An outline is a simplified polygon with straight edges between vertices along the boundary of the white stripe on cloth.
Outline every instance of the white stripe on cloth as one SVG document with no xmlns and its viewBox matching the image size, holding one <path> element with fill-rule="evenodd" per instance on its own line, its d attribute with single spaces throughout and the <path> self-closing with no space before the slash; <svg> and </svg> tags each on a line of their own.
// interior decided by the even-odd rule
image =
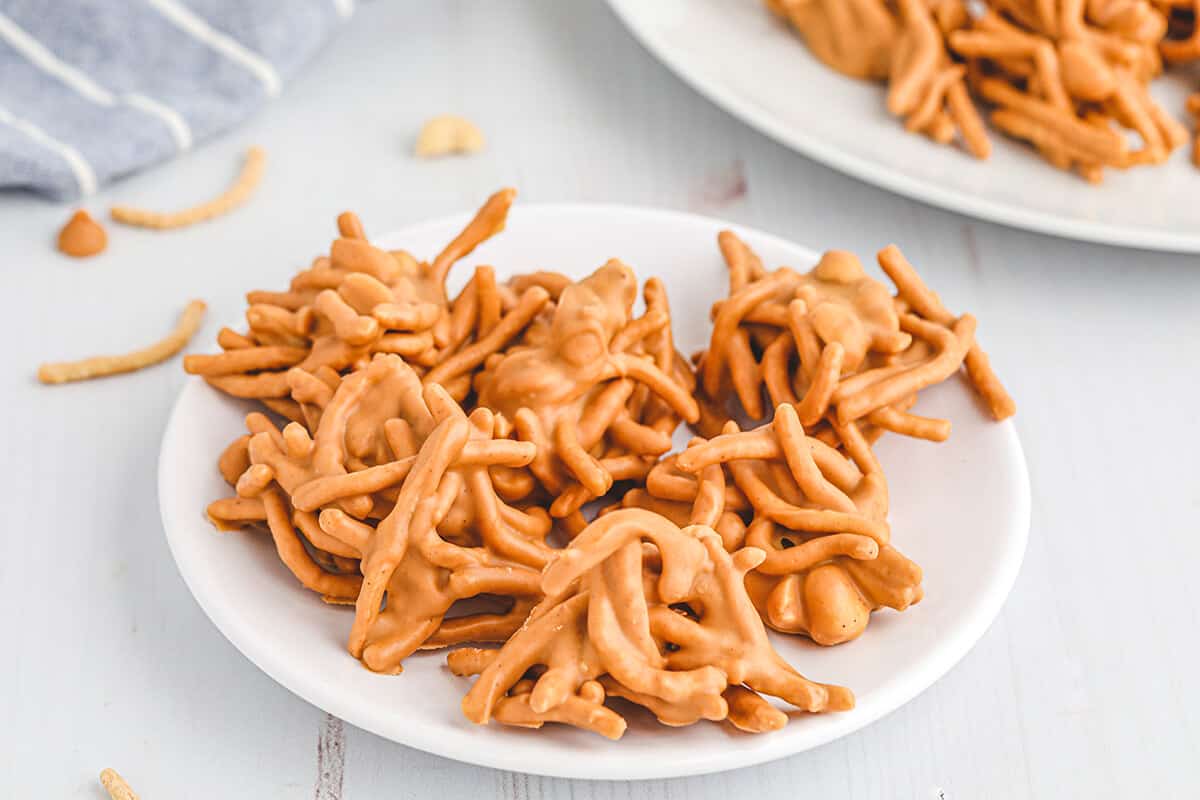
<svg viewBox="0 0 1200 800">
<path fill-rule="evenodd" d="M 92 81 L 88 76 L 57 58 L 53 53 L 4 14 L 0 13 L 0 37 L 4 38 L 38 68 L 62 81 L 82 96 L 99 105 L 112 106 L 116 102 L 112 93 Z"/>
<path fill-rule="evenodd" d="M 353 14 L 355 7 L 355 0 L 332 0 L 336 11 L 341 18 L 348 18 Z"/>
<path fill-rule="evenodd" d="M 281 92 L 282 82 L 275 68 L 268 60 L 244 46 L 229 36 L 213 28 L 202 18 L 175 0 L 146 0 L 149 4 L 171 23 L 207 46 L 242 66 L 258 79 L 269 96 L 276 96 Z"/>
<path fill-rule="evenodd" d="M 99 105 L 111 108 L 117 104 L 118 98 L 78 69 L 59 58 L 41 43 L 4 14 L 0 13 L 0 37 L 7 41 L 36 67 L 59 80 L 85 98 Z M 165 125 L 180 151 L 189 149 L 192 142 L 192 135 L 188 124 L 178 112 L 166 105 L 139 93 L 131 93 L 121 97 L 120 102 L 156 118 Z"/>
<path fill-rule="evenodd" d="M 139 93 L 126 94 L 122 99 L 127 105 L 157 117 L 166 125 L 180 151 L 185 151 L 191 148 L 193 141 L 191 130 L 185 119 L 174 109 L 158 101 Z"/>
<path fill-rule="evenodd" d="M 74 176 L 81 194 L 85 196 L 93 194 L 97 187 L 97 180 L 93 169 L 84 157 L 73 147 L 50 136 L 33 123 L 15 116 L 3 107 L 0 107 L 0 123 L 8 125 L 19 131 L 38 144 L 56 153 L 67 163 Z"/>
</svg>

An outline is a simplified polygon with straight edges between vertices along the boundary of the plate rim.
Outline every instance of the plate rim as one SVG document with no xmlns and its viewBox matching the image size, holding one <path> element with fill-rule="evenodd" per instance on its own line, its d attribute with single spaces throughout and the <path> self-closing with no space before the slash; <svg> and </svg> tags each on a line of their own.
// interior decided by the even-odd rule
<svg viewBox="0 0 1200 800">
<path fill-rule="evenodd" d="M 663 779 L 710 774 L 757 765 L 825 746 L 872 724 L 915 699 L 950 670 L 974 647 L 995 621 L 1015 583 L 1027 549 L 1032 513 L 1032 498 L 1028 464 L 1012 419 L 996 423 L 1013 451 L 1017 493 L 1009 532 L 1015 545 L 1007 552 L 987 593 L 981 597 L 976 614 L 902 682 L 859 703 L 854 712 L 836 717 L 843 722 L 830 728 L 824 741 L 797 747 L 788 737 L 767 738 L 766 745 L 750 752 L 730 748 L 663 765 L 653 758 L 628 763 L 621 775 L 585 769 L 587 759 L 534 760 L 507 755 L 504 748 L 445 747 L 421 740 L 420 735 L 398 736 L 395 730 L 375 723 L 376 714 L 364 714 L 324 682 L 305 678 L 302 670 L 290 671 L 275 666 L 268 652 L 270 648 L 197 588 L 198 571 L 180 552 L 183 524 L 177 521 L 171 499 L 176 496 L 167 467 L 174 460 L 184 400 L 204 385 L 202 377 L 188 376 L 175 399 L 161 441 L 157 467 L 157 499 L 168 548 L 190 594 L 225 639 L 262 672 L 303 701 L 389 741 L 456 761 L 490 768 L 558 778 L 613 781 Z M 513 210 L 522 215 L 604 213 L 673 220 L 714 227 L 730 228 L 776 244 L 815 255 L 810 248 L 757 229 L 700 214 L 614 203 L 531 203 Z M 384 240 L 412 234 L 422 228 L 453 225 L 471 216 L 464 213 L 416 222 L 374 238 Z"/>
<path fill-rule="evenodd" d="M 1027 210 L 1004 202 L 983 199 L 966 191 L 945 188 L 935 182 L 908 176 L 888 165 L 867 160 L 778 120 L 772 115 L 724 84 L 707 79 L 691 69 L 683 58 L 633 11 L 639 0 L 606 0 L 610 9 L 645 50 L 692 89 L 729 114 L 781 144 L 815 161 L 865 183 L 940 209 L 1017 229 L 1069 240 L 1170 253 L 1200 253 L 1200 234 L 1156 231 L 1077 219 Z"/>
</svg>

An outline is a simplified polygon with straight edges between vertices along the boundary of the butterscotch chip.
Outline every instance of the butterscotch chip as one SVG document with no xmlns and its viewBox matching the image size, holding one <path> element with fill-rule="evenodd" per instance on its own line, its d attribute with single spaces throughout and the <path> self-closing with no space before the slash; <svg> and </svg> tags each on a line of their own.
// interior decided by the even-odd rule
<svg viewBox="0 0 1200 800">
<path fill-rule="evenodd" d="M 59 232 L 57 243 L 59 251 L 73 257 L 89 257 L 102 252 L 107 246 L 107 231 L 85 210 L 81 209 L 76 211 Z"/>
</svg>

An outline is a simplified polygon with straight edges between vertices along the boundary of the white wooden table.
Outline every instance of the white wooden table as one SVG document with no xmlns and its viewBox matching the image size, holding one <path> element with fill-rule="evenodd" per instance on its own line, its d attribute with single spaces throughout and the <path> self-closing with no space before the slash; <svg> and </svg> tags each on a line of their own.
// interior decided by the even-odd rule
<svg viewBox="0 0 1200 800">
<path fill-rule="evenodd" d="M 0 784 L 9 798 L 99 798 L 95 775 L 105 765 L 122 770 L 146 800 L 198 798 L 655 798 L 1180 798 L 1200 796 L 1200 620 L 1193 581 L 1200 558 L 1197 397 L 1200 393 L 1200 259 L 1091 246 L 1026 234 L 938 211 L 850 180 L 781 148 L 705 102 L 640 50 L 600 1 L 474 2 L 373 3 L 278 100 L 241 129 L 169 165 L 115 186 L 90 204 L 100 213 L 116 199 L 169 208 L 221 185 L 251 142 L 270 150 L 269 174 L 251 205 L 218 222 L 170 234 L 113 229 L 109 253 L 80 263 L 57 255 L 52 240 L 68 209 L 23 196 L 0 197 L 0 378 L 7 421 L 0 446 L 4 549 L 0 562 Z M 613 201 L 693 210 L 756 226 L 819 249 L 840 247 L 867 255 L 895 240 L 954 307 L 975 311 L 982 338 L 1021 406 L 1016 420 L 1033 476 L 1034 523 L 1025 565 L 1004 612 L 967 659 L 921 697 L 872 727 L 826 747 L 761 767 L 687 780 L 608 784 L 552 780 L 467 766 L 402 747 L 333 720 L 272 682 L 226 642 L 200 611 L 178 575 L 162 536 L 155 494 L 156 451 L 169 409 L 183 378 L 178 362 L 120 378 L 54 389 L 33 380 L 38 361 L 143 343 L 161 335 L 190 296 L 208 299 L 212 313 L 197 346 L 208 347 L 218 321 L 237 317 L 246 288 L 277 285 L 328 244 L 336 212 L 354 207 L 374 233 L 470 207 L 504 183 L 520 187 L 523 201 Z M 424 163 L 407 155 L 421 120 L 448 110 L 466 113 L 486 130 L 491 147 L 479 158 Z"/>
</svg>

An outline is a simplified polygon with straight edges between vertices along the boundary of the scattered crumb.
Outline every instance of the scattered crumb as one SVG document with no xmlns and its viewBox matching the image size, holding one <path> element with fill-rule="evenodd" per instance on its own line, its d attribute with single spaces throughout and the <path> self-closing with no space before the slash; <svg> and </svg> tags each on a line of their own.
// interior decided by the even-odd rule
<svg viewBox="0 0 1200 800">
<path fill-rule="evenodd" d="M 139 800 L 138 796 L 120 774 L 110 768 L 106 768 L 100 773 L 99 780 L 112 800 Z"/>
<path fill-rule="evenodd" d="M 417 139 L 414 152 L 417 157 L 426 159 L 458 154 L 472 154 L 483 150 L 485 146 L 485 139 L 480 129 L 472 122 L 464 117 L 453 115 L 439 115 L 428 120 L 423 126 Z"/>
</svg>

